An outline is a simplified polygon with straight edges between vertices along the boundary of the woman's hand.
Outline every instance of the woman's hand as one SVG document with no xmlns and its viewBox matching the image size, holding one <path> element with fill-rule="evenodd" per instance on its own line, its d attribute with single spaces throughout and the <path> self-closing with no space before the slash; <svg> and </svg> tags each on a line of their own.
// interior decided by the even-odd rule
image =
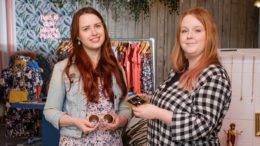
<svg viewBox="0 0 260 146">
<path fill-rule="evenodd" d="M 146 119 L 153 119 L 157 118 L 157 115 L 158 107 L 154 105 L 150 104 L 145 104 L 138 106 L 134 106 L 132 107 L 134 115 L 141 118 Z"/>
<path fill-rule="evenodd" d="M 150 119 L 148 120 L 154 119 L 158 119 L 166 123 L 167 124 L 171 124 L 173 115 L 172 111 L 167 110 L 156 106 L 152 104 L 145 104 L 138 106 L 134 107 L 134 106 L 132 107 L 134 115 L 141 118 L 146 119 Z"/>
<path fill-rule="evenodd" d="M 137 95 L 141 97 L 148 102 L 150 102 L 150 101 L 152 97 L 152 95 L 144 94 L 139 94 Z"/>
<path fill-rule="evenodd" d="M 74 125 L 76 126 L 83 131 L 84 134 L 87 134 L 95 130 L 96 130 L 97 126 L 96 126 L 91 123 L 86 119 L 82 119 L 76 118 L 74 120 Z"/>
<path fill-rule="evenodd" d="M 127 122 L 127 118 L 123 116 L 121 116 L 115 113 L 111 113 L 112 117 L 113 115 L 114 121 L 111 123 L 104 123 L 102 129 L 103 130 L 115 130 L 119 128 L 119 127 L 123 127 Z"/>
</svg>

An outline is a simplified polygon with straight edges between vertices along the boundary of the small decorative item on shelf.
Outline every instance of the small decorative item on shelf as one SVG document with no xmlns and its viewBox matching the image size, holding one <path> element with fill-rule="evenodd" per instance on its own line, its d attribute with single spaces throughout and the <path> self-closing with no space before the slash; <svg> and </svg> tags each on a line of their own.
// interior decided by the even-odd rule
<svg viewBox="0 0 260 146">
<path fill-rule="evenodd" d="M 225 134 L 226 132 L 227 138 L 227 146 L 234 146 L 235 144 L 236 137 L 242 133 L 244 131 L 239 131 L 235 129 L 235 125 L 236 127 L 235 123 L 230 123 L 230 129 L 228 131 L 224 130 Z"/>
</svg>

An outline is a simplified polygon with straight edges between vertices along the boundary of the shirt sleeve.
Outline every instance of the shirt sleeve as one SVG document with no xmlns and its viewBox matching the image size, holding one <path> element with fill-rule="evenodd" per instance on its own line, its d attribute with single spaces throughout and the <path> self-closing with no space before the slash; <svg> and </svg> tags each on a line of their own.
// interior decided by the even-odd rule
<svg viewBox="0 0 260 146">
<path fill-rule="evenodd" d="M 197 89 L 195 91 L 191 98 L 193 98 L 192 108 L 192 112 L 177 112 L 173 113 L 173 116 L 171 126 L 172 139 L 178 141 L 183 140 L 195 140 L 205 136 L 215 128 L 218 126 L 219 121 L 226 110 L 228 110 L 224 108 L 228 108 L 230 101 L 231 93 L 229 80 L 221 75 L 215 75 L 208 77 L 206 81 Z"/>
<path fill-rule="evenodd" d="M 62 110 L 63 105 L 64 101 L 65 93 L 65 86 L 62 79 L 62 74 L 63 70 L 56 64 L 54 67 L 49 87 L 46 104 L 45 105 L 44 110 L 43 112 L 46 119 L 48 121 L 56 128 L 59 129 L 59 120 L 61 116 L 65 114 Z"/>
</svg>

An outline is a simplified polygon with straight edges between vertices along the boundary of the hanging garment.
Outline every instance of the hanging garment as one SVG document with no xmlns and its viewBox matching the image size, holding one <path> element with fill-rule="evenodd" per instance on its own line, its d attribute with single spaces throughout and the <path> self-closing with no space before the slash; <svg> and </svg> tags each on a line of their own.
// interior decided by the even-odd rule
<svg viewBox="0 0 260 146">
<path fill-rule="evenodd" d="M 147 54 L 142 54 L 141 57 L 141 63 L 142 69 L 141 76 L 141 80 L 142 86 L 141 84 L 142 90 L 141 88 L 142 92 L 142 93 L 151 94 L 149 95 L 153 94 L 154 85 L 153 82 L 154 82 L 153 79 L 153 74 L 152 57 L 150 53 L 145 53 Z"/>
<path fill-rule="evenodd" d="M 39 63 L 34 60 L 36 55 L 31 52 L 17 52 L 11 57 L 9 66 L 1 72 L 1 77 L 3 80 L 5 87 L 5 98 L 7 98 L 9 92 L 9 96 L 18 96 L 19 94 L 24 96 L 24 93 L 18 91 L 26 91 L 30 100 L 34 100 L 38 90 L 37 88 L 41 87 L 43 83 L 41 75 L 41 69 L 38 64 Z M 40 123 L 39 110 L 26 109 L 22 109 L 8 108 L 6 114 L 6 128 L 5 135 L 8 140 L 15 137 L 22 137 L 26 138 L 40 135 Z M 11 92 L 15 90 L 17 92 Z"/>
<path fill-rule="evenodd" d="M 153 60 L 151 52 L 151 48 L 149 42 L 145 41 L 135 42 L 130 42 L 125 41 L 120 43 L 116 42 L 116 47 L 114 43 L 114 47 L 117 51 L 113 50 L 115 51 L 112 52 L 117 53 L 117 58 L 120 63 L 123 67 L 125 71 L 127 80 L 127 87 L 129 92 L 142 93 L 152 94 L 154 89 L 153 88 Z"/>
<path fill-rule="evenodd" d="M 42 95 L 40 95 L 44 100 L 46 96 L 47 98 L 48 87 L 51 76 L 51 75 L 50 71 L 52 70 L 51 66 L 47 59 L 42 55 L 41 54 L 37 54 L 35 61 L 36 59 L 36 61 L 39 65 L 41 69 L 42 70 L 41 75 L 43 82 L 43 84 L 41 88 L 40 94 Z M 36 89 L 38 89 L 37 87 Z"/>
<path fill-rule="evenodd" d="M 29 93 L 29 96 L 30 100 L 35 100 L 36 97 L 39 97 L 39 95 L 37 95 L 37 91 L 38 89 L 36 88 L 41 88 L 41 87 L 43 83 L 40 70 L 35 70 L 35 68 L 32 68 L 28 66 L 25 69 L 25 74 L 24 72 L 25 80 L 25 86 Z"/>
<path fill-rule="evenodd" d="M 133 91 L 132 76 L 132 71 L 131 64 L 130 60 L 131 60 L 133 54 L 133 50 L 132 50 L 130 45 L 128 44 L 130 43 L 124 43 L 122 47 L 124 52 L 124 57 L 122 61 L 123 61 L 122 64 L 122 65 L 124 69 L 126 74 L 127 84 L 128 91 Z"/>
<path fill-rule="evenodd" d="M 140 94 L 141 92 L 141 80 L 140 76 L 141 72 L 141 60 L 139 52 L 140 50 L 140 43 L 135 43 L 131 44 L 131 47 L 133 51 L 133 55 L 131 59 L 132 73 L 133 88 L 135 93 Z"/>
<path fill-rule="evenodd" d="M 63 60 L 68 57 L 69 53 L 68 53 L 69 51 L 67 50 L 71 49 L 72 45 L 71 41 L 68 39 L 66 40 L 65 40 L 60 43 L 55 51 L 55 56 L 56 62 Z"/>
<path fill-rule="evenodd" d="M 9 109 L 7 110 L 6 121 L 6 127 L 5 136 L 7 139 L 11 139 L 21 137 L 27 138 L 35 136 L 40 136 L 40 120 L 41 120 L 39 115 L 40 111 L 39 110 L 27 109 L 21 109 L 23 110 L 17 109 Z"/>
<path fill-rule="evenodd" d="M 42 70 L 39 66 L 35 59 L 36 56 L 37 55 L 31 52 L 16 52 L 11 58 L 10 64 L 8 68 L 11 72 L 12 80 L 13 84 L 12 85 L 8 91 L 11 89 L 25 89 L 29 92 L 28 93 L 29 100 L 35 100 L 37 93 L 38 89 L 36 89 L 41 87 L 43 83 L 41 75 Z"/>
<path fill-rule="evenodd" d="M 114 54 L 114 56 L 115 56 L 118 61 L 119 59 L 119 54 L 118 56 L 119 53 L 116 47 L 117 46 L 112 46 L 112 50 Z"/>
<path fill-rule="evenodd" d="M 10 68 L 5 68 L 7 69 L 3 69 L 1 72 L 1 76 L 0 81 L 1 79 L 0 86 L 3 91 L 2 93 L 1 91 L 1 95 L 0 98 L 4 100 L 6 100 L 7 96 L 9 91 L 13 85 L 13 78 Z"/>
</svg>

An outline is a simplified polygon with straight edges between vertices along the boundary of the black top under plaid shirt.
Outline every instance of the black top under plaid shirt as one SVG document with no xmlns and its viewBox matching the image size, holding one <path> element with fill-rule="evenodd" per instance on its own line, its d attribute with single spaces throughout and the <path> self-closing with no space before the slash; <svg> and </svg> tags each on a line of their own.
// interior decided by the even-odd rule
<svg viewBox="0 0 260 146">
<path fill-rule="evenodd" d="M 229 107 L 231 99 L 231 87 L 229 78 L 224 68 L 219 65 L 211 65 L 203 70 L 198 79 L 195 89 L 189 92 L 179 87 L 179 77 L 180 75 L 171 71 L 168 79 L 163 84 L 159 86 L 151 100 L 151 103 L 161 108 L 169 110 L 173 112 L 173 116 L 171 125 L 167 125 L 162 121 L 156 119 L 154 120 L 150 120 L 148 124 L 148 141 L 150 146 L 167 145 L 171 146 L 178 145 L 192 146 L 199 145 L 212 146 L 219 145 L 218 133 L 220 130 L 225 114 Z"/>
</svg>

